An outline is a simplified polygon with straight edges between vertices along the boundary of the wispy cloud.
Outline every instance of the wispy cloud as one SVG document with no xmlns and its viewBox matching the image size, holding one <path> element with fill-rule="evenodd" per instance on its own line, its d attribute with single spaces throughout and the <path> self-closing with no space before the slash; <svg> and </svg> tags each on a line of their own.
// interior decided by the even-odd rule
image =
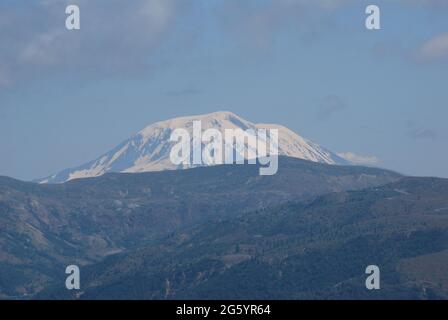
<svg viewBox="0 0 448 320">
<path fill-rule="evenodd" d="M 417 53 L 417 57 L 420 61 L 427 62 L 443 61 L 448 62 L 448 32 L 446 33 L 440 34 L 430 39 L 423 44 L 419 49 Z"/>
<path fill-rule="evenodd" d="M 423 5 L 431 8 L 438 9 L 442 7 L 446 7 L 448 6 L 448 2 L 445 0 L 400 0 L 404 3 L 420 5 Z"/>
<path fill-rule="evenodd" d="M 328 30 L 334 28 L 334 16 L 328 13 L 331 13 L 347 4 L 356 2 L 356 0 L 275 0 L 268 1 L 248 0 L 246 1 L 225 1 L 221 8 L 218 9 L 220 13 L 219 18 L 226 31 L 231 31 L 235 37 L 258 49 L 269 49 L 276 40 L 278 34 L 284 30 L 293 31 L 297 38 L 309 41 L 322 34 L 321 30 Z"/>
<path fill-rule="evenodd" d="M 436 130 L 426 127 L 419 125 L 412 121 L 408 121 L 407 124 L 407 131 L 406 133 L 409 138 L 417 140 L 436 140 L 438 137 L 438 133 Z"/>
<path fill-rule="evenodd" d="M 319 108 L 318 109 L 317 114 L 317 118 L 321 120 L 323 120 L 329 118 L 333 115 L 347 108 L 347 106 L 343 99 L 337 95 L 328 95 L 324 97 Z"/>
<path fill-rule="evenodd" d="M 4 83 L 1 79 L 6 78 L 10 81 L 16 81 L 56 68 L 61 71 L 91 72 L 97 75 L 116 73 L 137 72 L 150 64 L 149 60 L 154 51 L 164 42 L 184 2 L 177 0 L 135 0 L 128 2 L 113 0 L 98 0 L 94 1 L 82 0 L 63 1 L 59 0 L 40 0 L 31 7 L 0 4 L 1 18 L 0 27 L 0 61 L 9 68 L 0 75 L 0 86 Z M 78 4 L 81 10 L 81 30 L 69 31 L 65 29 L 65 7 L 69 4 Z"/>
<path fill-rule="evenodd" d="M 413 128 L 409 129 L 407 134 L 410 138 L 418 140 L 435 140 L 438 138 L 438 134 L 435 130 L 427 128 Z"/>
<path fill-rule="evenodd" d="M 59 31 L 59 32 L 50 32 L 42 33 L 38 34 L 32 38 L 30 42 L 24 46 L 18 57 L 19 61 L 24 64 L 41 65 L 53 65 L 59 62 L 63 57 L 58 47 L 60 39 L 58 38 L 63 37 L 63 32 Z"/>
<path fill-rule="evenodd" d="M 347 32 L 348 29 L 338 17 L 344 14 L 344 10 L 351 7 L 358 7 L 363 14 L 362 8 L 373 3 L 366 0 L 269 0 L 265 1 L 253 0 L 243 1 L 224 1 L 222 7 L 216 11 L 221 12 L 220 17 L 226 29 L 233 31 L 235 35 L 246 43 L 260 49 L 270 48 L 277 38 L 278 34 L 283 30 L 294 31 L 297 40 L 303 39 L 307 42 L 313 41 L 332 32 Z M 394 0 L 404 7 L 415 7 L 426 10 L 444 10 L 448 5 L 448 0 Z M 390 0 L 378 0 L 376 4 L 383 7 L 390 3 Z"/>
<path fill-rule="evenodd" d="M 187 89 L 173 90 L 172 90 L 165 92 L 166 95 L 172 97 L 182 97 L 200 94 L 202 92 L 198 89 L 190 88 L 185 88 Z"/>
<path fill-rule="evenodd" d="M 217 1 L 215 3 L 204 1 L 162 0 L 135 0 L 131 1 L 113 0 L 35 0 L 32 6 L 27 6 L 10 1 L 0 1 L 0 87 L 11 84 L 21 79 L 43 75 L 49 70 L 56 70 L 72 74 L 86 72 L 99 76 L 113 73 L 121 75 L 131 72 L 140 72 L 158 63 L 150 61 L 170 38 L 171 31 L 176 30 L 176 38 L 185 28 L 177 22 L 195 11 L 194 20 L 198 18 L 197 14 L 212 14 L 212 17 L 198 16 L 207 20 L 219 20 L 224 31 L 232 33 L 232 37 L 238 38 L 258 48 L 269 48 L 278 38 L 278 34 L 283 31 L 292 32 L 300 39 L 313 40 L 326 32 L 338 31 L 337 25 L 340 21 L 338 11 L 352 5 L 359 5 L 357 0 L 278 0 Z M 439 35 L 422 46 L 419 56 L 428 60 L 445 59 L 447 51 L 447 35 Z M 78 4 L 81 9 L 81 31 L 65 31 L 65 6 L 69 4 Z M 399 0 L 403 4 L 421 5 L 426 8 L 435 8 L 446 5 L 447 0 Z M 214 9 L 208 11 L 203 10 L 205 2 Z"/>
<path fill-rule="evenodd" d="M 361 165 L 375 165 L 379 163 L 381 161 L 376 156 L 372 156 L 372 155 L 368 156 L 360 155 L 350 152 L 343 152 L 336 154 L 340 157 L 354 164 Z"/>
</svg>

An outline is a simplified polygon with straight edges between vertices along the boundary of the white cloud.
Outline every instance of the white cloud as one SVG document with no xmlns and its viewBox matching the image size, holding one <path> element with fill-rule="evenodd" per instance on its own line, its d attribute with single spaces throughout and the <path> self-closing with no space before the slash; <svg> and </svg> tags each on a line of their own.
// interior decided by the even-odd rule
<svg viewBox="0 0 448 320">
<path fill-rule="evenodd" d="M 366 156 L 360 155 L 350 152 L 343 152 L 336 154 L 340 157 L 354 164 L 361 165 L 373 165 L 378 164 L 380 160 L 375 156 L 369 155 L 371 156 Z"/>
<path fill-rule="evenodd" d="M 185 7 L 181 0 L 134 0 L 130 2 L 118 0 L 73 0 L 69 1 L 55 0 L 39 0 L 32 11 L 24 7 L 19 9 L 0 3 L 0 61 L 9 68 L 0 71 L 0 88 L 5 86 L 6 80 L 14 82 L 40 74 L 51 68 L 58 69 L 64 72 L 89 72 L 97 75 L 114 73 L 139 72 L 150 65 L 150 59 L 167 38 L 167 33 L 171 30 L 180 6 Z M 65 6 L 69 3 L 79 5 L 81 12 L 81 30 L 69 31 L 65 29 Z"/>
<path fill-rule="evenodd" d="M 7 66 L 6 70 L 0 70 L 0 88 L 6 83 L 13 83 L 23 78 L 31 78 L 37 75 L 43 75 L 48 68 L 53 68 L 65 73 L 80 72 L 89 72 L 98 75 L 123 74 L 148 71 L 146 67 L 157 65 L 154 58 L 162 47 L 170 41 L 172 33 L 178 39 L 186 32 L 192 32 L 185 23 L 176 23 L 186 17 L 205 20 L 197 22 L 199 27 L 208 20 L 217 20 L 222 21 L 226 32 L 231 32 L 233 37 L 261 49 L 270 48 L 273 42 L 279 40 L 278 34 L 285 30 L 295 33 L 299 40 L 310 41 L 338 27 L 339 21 L 332 21 L 339 15 L 336 11 L 356 3 L 358 0 L 282 0 L 260 1 L 256 0 L 234 1 L 217 1 L 212 11 L 204 10 L 201 1 L 167 0 L 135 0 L 131 1 L 115 0 L 36 0 L 31 10 L 29 6 L 12 6 L 5 2 L 0 1 L 0 61 Z M 442 35 L 429 41 L 421 48 L 421 56 L 427 59 L 441 59 L 447 55 L 447 35 Z M 70 3 L 79 5 L 81 10 L 81 30 L 72 32 L 65 30 L 65 6 Z M 410 4 L 434 7 L 448 2 L 444 0 L 405 0 Z M 182 50 L 170 50 L 176 54 L 182 54 Z M 202 32 L 196 25 L 195 32 Z M 176 46 L 183 42 L 176 40 Z M 212 17 L 202 16 L 210 13 Z M 193 17 L 188 14 L 194 12 Z"/>
</svg>

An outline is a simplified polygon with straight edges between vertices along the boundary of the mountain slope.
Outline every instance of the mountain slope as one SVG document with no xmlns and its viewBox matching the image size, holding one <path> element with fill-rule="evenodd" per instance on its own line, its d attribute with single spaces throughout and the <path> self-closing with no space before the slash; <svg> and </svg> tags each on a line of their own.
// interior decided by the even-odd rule
<svg viewBox="0 0 448 320">
<path fill-rule="evenodd" d="M 171 236 L 150 247 L 130 253 L 115 255 L 85 269 L 84 285 L 80 298 L 85 299 L 369 299 L 448 299 L 448 179 L 422 178 L 403 178 L 398 181 L 382 187 L 364 190 L 329 194 L 310 201 L 297 202 L 244 214 L 224 220 L 219 220 L 200 226 L 186 233 Z M 366 266 L 376 264 L 381 269 L 381 290 L 370 291 L 365 289 Z M 48 290 L 42 297 L 71 298 L 69 291 L 53 288 L 57 291 Z"/>
<path fill-rule="evenodd" d="M 126 172 L 131 173 L 189 168 L 194 165 L 177 166 L 170 161 L 170 151 L 175 142 L 170 141 L 171 134 L 175 129 L 184 128 L 192 135 L 192 127 L 193 121 L 201 121 L 203 130 L 214 128 L 218 130 L 223 134 L 225 129 L 253 129 L 279 129 L 279 155 L 293 157 L 310 161 L 329 164 L 349 164 L 346 160 L 310 141 L 301 137 L 289 129 L 282 126 L 269 124 L 254 124 L 230 112 L 216 112 L 209 114 L 177 118 L 159 122 L 150 125 L 102 156 L 77 168 L 67 169 L 49 177 L 36 181 L 42 183 L 59 183 L 74 179 L 98 176 L 108 172 Z M 243 157 L 248 158 L 246 153 Z M 249 151 L 253 153 L 254 149 Z"/>
<path fill-rule="evenodd" d="M 330 192 L 353 190 L 386 184 L 401 178 L 398 174 L 386 170 L 351 166 L 336 166 L 316 163 L 293 158 L 280 157 L 278 174 L 271 176 L 259 176 L 258 165 L 235 166 L 231 165 L 204 167 L 192 169 L 134 174 L 110 173 L 100 177 L 74 180 L 63 184 L 40 184 L 23 182 L 8 178 L 0 178 L 0 296 L 17 296 L 32 295 L 46 287 L 51 279 L 64 277 L 65 266 L 72 264 L 84 265 L 97 262 L 109 255 L 151 245 L 155 240 L 173 233 L 181 233 L 215 218 L 224 219 L 249 211 L 280 204 L 286 201 L 307 199 Z"/>
</svg>

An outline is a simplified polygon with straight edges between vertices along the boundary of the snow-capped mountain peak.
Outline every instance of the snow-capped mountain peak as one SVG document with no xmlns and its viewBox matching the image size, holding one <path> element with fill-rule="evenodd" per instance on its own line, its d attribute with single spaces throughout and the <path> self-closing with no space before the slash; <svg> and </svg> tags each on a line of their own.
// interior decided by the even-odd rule
<svg viewBox="0 0 448 320">
<path fill-rule="evenodd" d="M 67 169 L 47 178 L 39 180 L 40 183 L 60 183 L 74 179 L 99 176 L 108 172 L 126 172 L 131 173 L 191 168 L 194 165 L 174 165 L 170 159 L 170 152 L 175 142 L 169 140 L 174 129 L 184 128 L 191 134 L 194 121 L 200 121 L 202 130 L 213 128 L 223 133 L 225 129 L 241 129 L 245 132 L 248 128 L 253 130 L 262 129 L 278 129 L 278 154 L 312 161 L 330 164 L 348 164 L 345 160 L 315 143 L 304 138 L 287 128 L 276 124 L 255 124 L 246 120 L 231 112 L 223 111 L 201 115 L 181 117 L 157 122 L 146 127 L 110 151 L 104 154 L 97 159 L 75 168 Z"/>
</svg>

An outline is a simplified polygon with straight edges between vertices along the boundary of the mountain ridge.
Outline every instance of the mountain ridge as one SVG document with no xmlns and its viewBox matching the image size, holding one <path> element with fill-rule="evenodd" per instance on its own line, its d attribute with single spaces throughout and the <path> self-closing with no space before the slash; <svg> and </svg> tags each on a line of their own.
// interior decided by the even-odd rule
<svg viewBox="0 0 448 320">
<path fill-rule="evenodd" d="M 259 176 L 258 165 L 226 165 L 202 167 L 189 169 L 139 173 L 110 173 L 97 177 L 73 180 L 60 184 L 41 184 L 0 177 L 0 291 L 0 297 L 26 294 L 30 296 L 43 289 L 51 279 L 64 276 L 65 265 L 75 264 L 82 266 L 96 262 L 113 253 L 136 249 L 142 246 L 151 245 L 155 239 L 185 230 L 212 219 L 225 219 L 247 211 L 278 205 L 287 201 L 308 199 L 325 193 L 366 188 L 386 184 L 400 179 L 401 175 L 387 170 L 365 167 L 327 165 L 294 158 L 279 157 L 279 172 L 272 176 Z"/>
</svg>

